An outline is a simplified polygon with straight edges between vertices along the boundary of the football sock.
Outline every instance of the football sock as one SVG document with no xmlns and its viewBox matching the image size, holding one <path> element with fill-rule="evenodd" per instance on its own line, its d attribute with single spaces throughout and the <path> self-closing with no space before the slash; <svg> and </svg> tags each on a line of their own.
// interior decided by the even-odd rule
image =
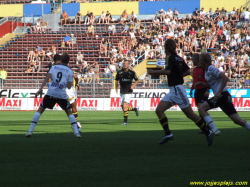
<svg viewBox="0 0 250 187">
<path fill-rule="evenodd" d="M 75 118 L 77 122 L 78 120 L 78 112 L 74 112 L 76 113 L 73 113 L 73 114 Z"/>
<path fill-rule="evenodd" d="M 73 129 L 74 133 L 74 134 L 79 133 L 76 120 L 73 114 L 72 114 L 68 116 L 69 119 Z"/>
<path fill-rule="evenodd" d="M 135 111 L 135 107 L 133 107 L 129 106 L 128 111 Z"/>
<path fill-rule="evenodd" d="M 250 123 L 248 122 L 247 122 L 244 127 L 245 128 L 248 130 L 250 130 Z"/>
<path fill-rule="evenodd" d="M 31 125 L 29 131 L 32 132 L 33 132 L 35 127 L 38 122 L 41 115 L 41 113 L 37 112 L 36 112 L 33 117 L 32 120 Z"/>
<path fill-rule="evenodd" d="M 166 116 L 164 117 L 159 120 L 165 132 L 165 135 L 170 135 L 171 133 L 170 129 L 169 131 L 168 118 Z"/>
<path fill-rule="evenodd" d="M 198 118 L 200 119 L 196 122 L 195 122 L 198 127 L 203 131 L 206 136 L 210 134 L 209 130 L 206 125 L 204 120 L 202 118 Z"/>
<path fill-rule="evenodd" d="M 210 115 L 206 116 L 205 115 L 204 119 L 206 123 L 213 132 L 215 128 L 216 130 L 217 128 L 214 123 Z"/>
<path fill-rule="evenodd" d="M 127 123 L 128 115 L 128 111 L 124 111 L 124 122 Z"/>
</svg>

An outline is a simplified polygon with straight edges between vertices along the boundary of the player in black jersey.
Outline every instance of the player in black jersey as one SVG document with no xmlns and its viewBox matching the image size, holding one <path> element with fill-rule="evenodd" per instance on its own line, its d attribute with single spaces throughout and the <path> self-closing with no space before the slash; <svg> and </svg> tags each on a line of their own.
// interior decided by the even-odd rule
<svg viewBox="0 0 250 187">
<path fill-rule="evenodd" d="M 194 113 L 190 105 L 185 89 L 182 85 L 184 82 L 183 77 L 190 74 L 190 69 L 182 58 L 176 54 L 176 44 L 174 40 L 170 39 L 165 41 L 166 64 L 164 70 L 148 70 L 149 75 L 150 74 L 167 75 L 168 80 L 168 84 L 170 88 L 170 92 L 162 99 L 156 109 L 156 113 L 163 128 L 165 132 L 165 136 L 163 138 L 158 144 L 165 144 L 168 140 L 172 140 L 174 137 L 170 130 L 169 131 L 168 119 L 164 113 L 168 109 L 177 104 L 185 114 L 188 118 L 195 122 L 198 127 L 205 133 L 208 147 L 212 144 L 213 133 L 209 131 L 203 119 Z"/>
<path fill-rule="evenodd" d="M 118 94 L 118 81 L 120 84 L 120 104 L 123 110 L 124 116 L 124 123 L 121 124 L 123 125 L 127 125 L 128 113 L 128 111 L 135 111 L 135 112 L 138 117 L 139 113 L 139 108 L 137 107 L 133 107 L 129 106 L 130 101 L 131 99 L 131 95 L 135 87 L 139 82 L 135 72 L 134 71 L 129 69 L 129 65 L 130 65 L 129 61 L 125 61 L 122 69 L 118 71 L 115 79 L 116 81 L 115 85 L 116 87 L 116 91 Z M 132 85 L 133 78 L 136 82 Z"/>
</svg>

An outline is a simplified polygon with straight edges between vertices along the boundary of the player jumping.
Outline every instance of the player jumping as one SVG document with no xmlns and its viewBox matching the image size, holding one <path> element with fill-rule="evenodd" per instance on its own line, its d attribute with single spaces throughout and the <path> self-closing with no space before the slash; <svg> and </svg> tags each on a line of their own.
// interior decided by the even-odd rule
<svg viewBox="0 0 250 187">
<path fill-rule="evenodd" d="M 29 137 L 33 134 L 34 130 L 35 127 L 38 122 L 40 117 L 45 110 L 46 108 L 53 109 L 53 108 L 57 102 L 61 108 L 65 111 L 69 119 L 71 124 L 74 131 L 74 135 L 78 138 L 82 137 L 81 136 L 77 127 L 77 123 L 75 118 L 73 114 L 72 113 L 70 104 L 68 101 L 68 96 L 66 92 L 66 88 L 70 88 L 72 87 L 73 77 L 73 71 L 67 66 L 70 58 L 68 54 L 64 54 L 61 56 L 61 60 L 62 64 L 55 65 L 51 67 L 51 68 L 39 89 L 36 94 L 38 95 L 41 93 L 44 86 L 48 81 L 51 77 L 51 85 L 48 89 L 47 93 L 44 97 L 42 102 L 37 111 L 33 117 L 29 131 L 27 132 L 25 136 Z"/>
<path fill-rule="evenodd" d="M 226 73 L 222 72 L 217 68 L 211 64 L 211 56 L 207 53 L 202 53 L 200 56 L 200 63 L 202 68 L 205 69 L 205 78 L 207 82 L 208 83 L 200 82 L 195 83 L 195 87 L 200 85 L 211 88 L 214 94 L 214 97 L 203 103 L 198 109 L 200 114 L 212 130 L 216 128 L 214 123 L 211 117 L 208 113 L 207 111 L 214 108 L 220 107 L 223 112 L 229 116 L 229 117 L 234 123 L 239 125 L 245 128 L 250 131 L 250 123 L 242 119 L 238 114 L 232 102 L 232 97 L 230 93 L 228 91 L 226 85 L 229 79 L 225 74 Z"/>
<path fill-rule="evenodd" d="M 131 99 L 131 95 L 135 87 L 139 82 L 135 72 L 134 71 L 129 69 L 129 65 L 130 65 L 129 61 L 125 60 L 123 65 L 124 65 L 122 69 L 118 71 L 118 72 L 115 79 L 116 80 L 115 84 L 116 88 L 116 93 L 118 93 L 118 80 L 120 84 L 120 104 L 123 110 L 124 116 L 124 123 L 122 123 L 122 125 L 126 125 L 129 123 L 127 122 L 128 116 L 128 111 L 135 111 L 135 112 L 138 117 L 139 113 L 139 108 L 137 107 L 133 107 L 129 106 L 130 101 Z M 136 81 L 132 86 L 131 86 L 133 79 Z"/>
<path fill-rule="evenodd" d="M 148 74 L 167 75 L 168 80 L 168 84 L 170 88 L 170 92 L 162 99 L 156 109 L 156 113 L 163 128 L 165 132 L 165 136 L 163 138 L 158 144 L 165 144 L 168 140 L 172 140 L 174 137 L 169 128 L 168 119 L 164 113 L 168 109 L 177 104 L 185 114 L 188 118 L 195 122 L 198 127 L 203 131 L 206 136 L 207 142 L 207 146 L 210 146 L 212 144 L 213 134 L 211 131 L 209 131 L 203 119 L 194 113 L 190 105 L 185 88 L 181 85 L 184 83 L 183 76 L 190 75 L 190 69 L 185 62 L 181 57 L 177 55 L 176 50 L 176 44 L 174 40 L 168 39 L 165 43 L 166 65 L 164 70 L 148 70 Z"/>
</svg>

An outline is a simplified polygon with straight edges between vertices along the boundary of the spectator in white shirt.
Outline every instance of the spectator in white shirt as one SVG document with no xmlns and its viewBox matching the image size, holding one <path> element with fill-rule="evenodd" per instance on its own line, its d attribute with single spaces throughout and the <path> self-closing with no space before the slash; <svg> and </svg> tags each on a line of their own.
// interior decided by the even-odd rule
<svg viewBox="0 0 250 187">
<path fill-rule="evenodd" d="M 159 9 L 160 18 L 160 22 L 163 22 L 166 14 L 166 10 L 165 12 L 162 8 L 160 11 Z"/>
<path fill-rule="evenodd" d="M 115 32 L 116 34 L 116 29 L 114 24 L 112 22 L 108 28 L 108 33 L 109 37 L 111 33 L 113 36 Z"/>
<path fill-rule="evenodd" d="M 99 19 L 99 20 L 98 24 L 102 23 L 100 22 L 105 23 L 105 19 L 106 15 L 104 11 L 102 11 L 102 13 Z"/>
<path fill-rule="evenodd" d="M 173 17 L 173 12 L 170 7 L 169 10 L 166 14 L 171 18 Z"/>
<path fill-rule="evenodd" d="M 200 11 L 200 16 L 205 16 L 206 14 L 206 13 L 203 7 L 202 8 Z"/>
<path fill-rule="evenodd" d="M 81 54 L 80 50 L 77 55 L 76 62 L 76 64 L 81 64 L 83 61 L 83 54 Z"/>
<path fill-rule="evenodd" d="M 153 21 L 154 24 L 160 24 L 160 23 L 159 19 L 155 16 L 154 20 Z"/>
<path fill-rule="evenodd" d="M 170 19 L 168 15 L 166 15 L 164 21 L 165 24 L 168 25 L 170 21 Z"/>
<path fill-rule="evenodd" d="M 132 11 L 130 21 L 135 22 L 137 19 L 137 15 L 133 12 L 135 11 Z"/>
</svg>

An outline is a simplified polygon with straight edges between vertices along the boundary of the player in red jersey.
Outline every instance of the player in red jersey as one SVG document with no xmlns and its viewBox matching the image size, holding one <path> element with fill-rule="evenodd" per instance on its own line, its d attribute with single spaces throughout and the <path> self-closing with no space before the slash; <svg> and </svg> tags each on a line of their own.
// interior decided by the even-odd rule
<svg viewBox="0 0 250 187">
<path fill-rule="evenodd" d="M 193 83 L 190 92 L 190 97 L 192 97 L 193 95 L 193 90 L 195 90 L 194 97 L 195 98 L 195 102 L 198 108 L 202 103 L 203 103 L 208 100 L 209 92 L 210 89 L 202 85 L 194 86 L 197 82 L 207 83 L 207 81 L 205 79 L 205 75 L 204 71 L 201 67 L 199 61 L 199 54 L 195 54 L 192 56 L 192 60 L 193 64 L 195 67 L 193 70 Z M 220 135 L 220 132 L 217 128 L 216 134 L 215 132 L 216 135 Z M 202 131 L 198 134 L 204 134 L 204 132 Z M 209 125 L 208 128 L 210 128 Z"/>
<path fill-rule="evenodd" d="M 203 103 L 208 100 L 209 92 L 209 88 L 205 87 L 201 85 L 199 85 L 195 87 L 194 86 L 196 82 L 202 82 L 206 83 L 207 81 L 205 80 L 204 71 L 200 66 L 199 61 L 199 54 L 194 54 L 192 57 L 193 65 L 196 67 L 193 70 L 193 83 L 190 92 L 190 97 L 192 97 L 193 95 L 193 90 L 195 90 L 194 97 L 195 98 L 195 102 L 198 108 L 202 103 Z"/>
</svg>

